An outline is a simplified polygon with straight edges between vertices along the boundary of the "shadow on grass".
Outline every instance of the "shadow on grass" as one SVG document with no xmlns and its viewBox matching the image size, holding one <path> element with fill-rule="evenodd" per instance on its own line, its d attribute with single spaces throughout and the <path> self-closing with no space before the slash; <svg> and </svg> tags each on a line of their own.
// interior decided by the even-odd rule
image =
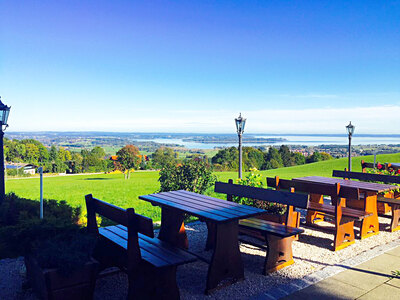
<svg viewBox="0 0 400 300">
<path fill-rule="evenodd" d="M 93 181 L 104 180 L 112 180 L 112 178 L 84 178 L 80 180 L 89 180 Z"/>
</svg>

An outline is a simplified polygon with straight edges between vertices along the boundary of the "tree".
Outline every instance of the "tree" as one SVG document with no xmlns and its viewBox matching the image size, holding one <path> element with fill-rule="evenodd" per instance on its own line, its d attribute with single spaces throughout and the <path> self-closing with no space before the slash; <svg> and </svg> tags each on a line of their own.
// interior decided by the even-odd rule
<svg viewBox="0 0 400 300">
<path fill-rule="evenodd" d="M 333 159 L 331 155 L 330 154 L 325 152 L 322 152 L 320 153 L 322 157 L 322 160 L 329 160 Z"/>
<path fill-rule="evenodd" d="M 73 153 L 72 154 L 72 173 L 78 173 L 82 172 L 82 166 L 83 158 L 81 154 L 75 152 Z"/>
<path fill-rule="evenodd" d="M 54 161 L 58 159 L 58 153 L 57 149 L 55 145 L 52 145 L 50 149 L 49 155 L 49 159 L 50 161 Z"/>
<path fill-rule="evenodd" d="M 315 151 L 312 155 L 307 157 L 306 162 L 309 163 L 318 162 L 323 160 L 323 156 L 317 151 Z"/>
<path fill-rule="evenodd" d="M 70 151 L 67 150 L 62 147 L 60 147 L 58 153 L 58 157 L 61 161 L 65 162 L 66 161 L 70 161 L 72 158 Z"/>
<path fill-rule="evenodd" d="M 175 153 L 173 149 L 166 147 L 160 147 L 152 154 L 152 158 L 154 167 L 158 168 L 162 168 L 167 165 L 171 165 L 169 164 L 175 165 L 177 162 L 177 153 Z"/>
<path fill-rule="evenodd" d="M 91 154 L 98 159 L 104 159 L 104 158 L 106 155 L 104 149 L 101 147 L 97 146 L 95 147 L 91 150 Z"/>
<path fill-rule="evenodd" d="M 283 162 L 279 152 L 276 148 L 272 147 L 271 146 L 268 150 L 268 152 L 264 154 L 265 156 L 265 164 L 263 167 L 263 169 L 274 169 L 283 167 Z"/>
<path fill-rule="evenodd" d="M 217 154 L 212 157 L 212 164 L 218 169 L 222 171 L 231 170 L 237 170 L 238 168 L 239 150 L 235 147 L 229 147 L 218 151 Z"/>
<path fill-rule="evenodd" d="M 301 165 L 306 163 L 306 160 L 304 155 L 298 152 L 294 152 L 293 154 L 294 160 L 296 164 L 297 165 Z"/>
<path fill-rule="evenodd" d="M 295 165 L 295 161 L 293 156 L 288 146 L 282 144 L 278 151 L 282 159 L 283 165 L 286 167 L 293 166 Z"/>
<path fill-rule="evenodd" d="M 36 162 L 37 164 L 40 154 L 39 149 L 36 145 L 32 143 L 29 143 L 25 145 L 26 153 L 24 159 L 24 161 L 35 164 Z"/>
<path fill-rule="evenodd" d="M 126 145 L 126 146 L 122 148 L 116 153 L 118 157 L 117 161 L 120 168 L 124 173 L 125 179 L 129 179 L 130 177 L 130 170 L 139 167 L 141 160 L 140 156 L 139 155 L 139 150 L 136 146 L 132 145 Z M 128 173 L 126 175 L 125 172 L 126 172 Z"/>
<path fill-rule="evenodd" d="M 259 171 L 261 169 L 265 162 L 264 155 L 262 151 L 256 148 L 250 147 L 243 147 L 243 161 L 245 170 L 250 170 L 251 168 L 255 168 Z"/>
</svg>

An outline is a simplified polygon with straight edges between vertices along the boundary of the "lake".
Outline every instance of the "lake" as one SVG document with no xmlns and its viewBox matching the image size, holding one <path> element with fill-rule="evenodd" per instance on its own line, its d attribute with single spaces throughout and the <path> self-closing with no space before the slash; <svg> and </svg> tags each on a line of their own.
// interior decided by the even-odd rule
<svg viewBox="0 0 400 300">
<path fill-rule="evenodd" d="M 314 146 L 323 144 L 346 145 L 348 144 L 348 139 L 347 135 L 269 135 L 257 135 L 251 134 L 252 137 L 259 138 L 283 138 L 285 141 L 272 144 L 252 143 L 243 143 L 244 146 L 280 145 L 284 144 L 287 145 L 299 145 Z M 138 141 L 151 141 L 166 144 L 178 144 L 190 149 L 211 149 L 215 148 L 237 146 L 239 143 L 203 143 L 188 141 L 184 141 L 181 139 L 157 138 L 155 139 L 134 139 Z M 355 135 L 352 139 L 352 145 L 387 144 L 400 144 L 400 135 L 363 135 L 359 136 Z"/>
</svg>

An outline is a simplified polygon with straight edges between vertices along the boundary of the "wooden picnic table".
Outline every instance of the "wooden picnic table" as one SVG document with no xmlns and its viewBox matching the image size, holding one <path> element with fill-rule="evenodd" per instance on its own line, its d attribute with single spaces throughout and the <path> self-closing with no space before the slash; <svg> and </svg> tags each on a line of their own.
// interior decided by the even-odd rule
<svg viewBox="0 0 400 300">
<path fill-rule="evenodd" d="M 244 219 L 265 213 L 264 210 L 219 199 L 182 190 L 177 191 L 165 192 L 140 196 L 138 198 L 147 201 L 153 205 L 162 207 L 161 226 L 158 238 L 181 248 L 188 248 L 188 242 L 184 226 L 184 215 L 187 214 L 195 216 L 201 220 L 213 225 L 207 228 L 213 228 L 212 232 L 209 231 L 207 246 L 214 250 L 211 261 L 209 264 L 206 287 L 206 294 L 217 288 L 220 282 L 227 279 L 231 282 L 235 282 L 244 278 L 244 268 L 240 253 L 238 236 L 239 230 L 238 223 L 239 219 Z"/>
<path fill-rule="evenodd" d="M 292 180 L 297 181 L 315 183 L 319 183 L 333 186 L 337 183 L 344 187 L 349 187 L 358 188 L 363 195 L 360 199 L 345 199 L 346 207 L 361 209 L 368 213 L 372 213 L 372 215 L 365 218 L 361 221 L 361 226 L 360 235 L 362 239 L 379 233 L 379 225 L 377 207 L 377 198 L 379 193 L 390 191 L 398 188 L 398 186 L 368 182 L 357 181 L 334 178 L 315 176 L 309 176 L 305 177 L 293 178 Z M 310 201 L 321 201 L 323 195 L 318 195 L 311 197 Z"/>
</svg>

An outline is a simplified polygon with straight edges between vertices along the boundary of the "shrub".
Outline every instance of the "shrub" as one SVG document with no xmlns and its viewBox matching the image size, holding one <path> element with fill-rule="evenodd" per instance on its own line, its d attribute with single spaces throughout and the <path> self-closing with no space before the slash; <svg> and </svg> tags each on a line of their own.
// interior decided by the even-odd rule
<svg viewBox="0 0 400 300">
<path fill-rule="evenodd" d="M 277 203 L 273 203 L 265 201 L 254 199 L 247 198 L 243 197 L 233 196 L 233 201 L 234 201 L 240 204 L 243 204 L 255 207 L 269 211 L 270 213 L 283 215 L 286 211 L 286 206 Z M 263 188 L 263 179 L 261 175 L 257 169 L 251 169 L 249 174 L 243 179 L 237 179 L 237 184 L 255 187 Z"/>
<path fill-rule="evenodd" d="M 87 233 L 86 231 L 67 230 L 57 235 L 46 239 L 44 239 L 35 241 L 32 246 L 31 253 L 38 261 L 39 265 L 43 268 L 57 268 L 60 273 L 64 275 L 69 275 L 83 266 L 89 261 L 95 246 L 96 237 Z"/>
<path fill-rule="evenodd" d="M 81 207 L 74 208 L 68 205 L 65 201 L 45 200 L 44 205 L 45 218 L 42 220 L 39 219 L 39 202 L 18 197 L 13 193 L 9 193 L 0 207 L 0 258 L 13 257 L 24 255 L 34 241 L 55 236 L 63 232 L 73 230 L 77 230 L 81 227 L 77 224 L 81 218 Z"/>
<path fill-rule="evenodd" d="M 200 159 L 195 158 L 195 159 L 187 161 L 181 164 L 175 165 L 166 165 L 161 169 L 159 177 L 160 187 L 160 192 L 172 191 L 177 190 L 185 190 L 197 193 L 203 193 L 210 187 L 214 184 L 216 177 L 212 175 L 212 171 L 209 165 L 205 162 Z"/>
</svg>

